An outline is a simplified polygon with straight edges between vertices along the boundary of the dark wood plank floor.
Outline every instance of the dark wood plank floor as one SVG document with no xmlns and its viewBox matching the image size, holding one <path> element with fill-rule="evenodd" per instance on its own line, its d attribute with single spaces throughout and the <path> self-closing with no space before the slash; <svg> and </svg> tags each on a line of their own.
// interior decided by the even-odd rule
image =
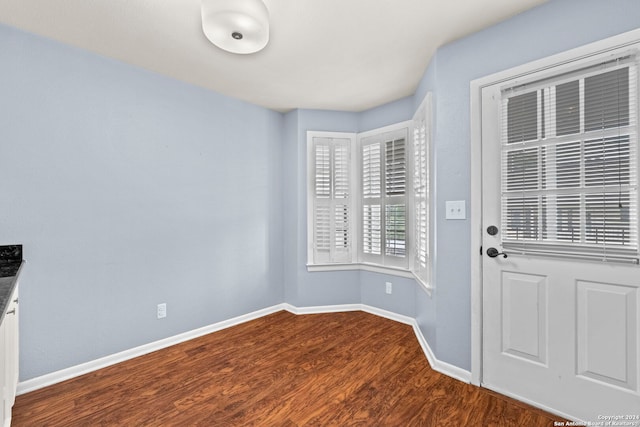
<svg viewBox="0 0 640 427">
<path fill-rule="evenodd" d="M 13 426 L 349 426 L 551 426 L 560 419 L 519 402 L 439 374 L 430 368 L 411 327 L 363 312 L 320 314 L 296 316 L 287 312 L 279 312 L 274 314 L 143 356 L 39 390 L 18 397 L 13 412 Z"/>
</svg>

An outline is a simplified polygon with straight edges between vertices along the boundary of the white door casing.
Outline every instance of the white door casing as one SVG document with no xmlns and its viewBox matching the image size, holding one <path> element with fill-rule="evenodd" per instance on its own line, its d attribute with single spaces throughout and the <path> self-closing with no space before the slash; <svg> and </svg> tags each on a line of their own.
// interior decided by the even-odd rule
<svg viewBox="0 0 640 427">
<path fill-rule="evenodd" d="M 472 314 L 474 322 L 472 376 L 474 382 L 572 419 L 596 422 L 611 416 L 630 417 L 629 422 L 640 422 L 640 397 L 640 266 L 629 264 L 508 252 L 508 258 L 486 256 L 487 248 L 492 247 L 502 251 L 501 194 L 501 118 L 500 114 L 501 90 L 510 79 L 525 78 L 532 73 L 553 74 L 555 65 L 583 61 L 588 62 L 599 56 L 607 56 L 612 48 L 624 50 L 640 38 L 640 32 L 636 31 L 479 80 L 472 83 L 472 133 L 478 145 L 473 148 L 472 175 L 482 186 L 471 193 L 482 195 L 472 200 L 474 240 L 478 245 L 474 247 Z M 489 225 L 496 225 L 500 231 L 494 237 L 485 231 Z M 480 258 L 477 251 L 481 244 L 484 254 Z"/>
</svg>

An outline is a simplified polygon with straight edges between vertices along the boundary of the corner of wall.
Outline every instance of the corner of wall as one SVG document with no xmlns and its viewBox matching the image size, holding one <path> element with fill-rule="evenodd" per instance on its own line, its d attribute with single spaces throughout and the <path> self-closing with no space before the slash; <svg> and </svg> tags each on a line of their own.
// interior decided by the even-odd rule
<svg viewBox="0 0 640 427">
<path fill-rule="evenodd" d="M 298 301 L 297 279 L 296 275 L 298 258 L 298 216 L 297 212 L 298 200 L 298 170 L 299 144 L 298 138 L 299 110 L 296 109 L 284 114 L 283 127 L 282 160 L 282 185 L 281 189 L 282 199 L 283 241 L 283 260 L 284 302 L 296 305 Z"/>
</svg>

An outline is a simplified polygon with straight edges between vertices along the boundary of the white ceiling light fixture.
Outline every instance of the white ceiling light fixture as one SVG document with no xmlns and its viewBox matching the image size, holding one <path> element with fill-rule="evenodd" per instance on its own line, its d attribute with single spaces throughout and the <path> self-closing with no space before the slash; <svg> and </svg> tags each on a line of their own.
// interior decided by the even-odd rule
<svg viewBox="0 0 640 427">
<path fill-rule="evenodd" d="M 262 0 L 202 0 L 201 6 L 202 22 L 204 34 L 213 44 L 226 51 L 239 54 L 248 54 L 258 52 L 265 47 L 269 39 L 269 12 Z"/>
</svg>

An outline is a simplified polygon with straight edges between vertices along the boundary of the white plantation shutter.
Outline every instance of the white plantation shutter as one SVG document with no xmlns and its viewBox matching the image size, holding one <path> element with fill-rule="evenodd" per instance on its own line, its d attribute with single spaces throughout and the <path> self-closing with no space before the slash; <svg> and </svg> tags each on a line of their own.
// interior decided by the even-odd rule
<svg viewBox="0 0 640 427">
<path fill-rule="evenodd" d="M 412 122 L 404 122 L 360 134 L 307 131 L 307 263 L 309 271 L 339 270 L 357 268 L 378 271 L 382 268 L 407 277 L 417 277 L 416 273 L 408 269 L 414 264 L 414 258 L 423 260 L 420 271 L 425 272 L 428 261 L 427 244 L 427 151 L 425 137 L 418 146 L 419 157 L 417 161 L 422 167 L 416 178 L 412 173 L 414 162 L 414 147 L 409 138 L 409 128 Z M 414 224 L 421 224 L 419 232 L 413 233 L 413 198 L 416 193 L 420 198 L 419 207 L 420 217 Z M 419 257 L 413 254 L 415 246 L 410 246 L 414 234 L 421 250 Z M 414 195 L 413 185 L 415 178 L 419 188 Z M 426 135 L 424 126 L 420 132 Z"/>
<path fill-rule="evenodd" d="M 385 187 L 387 196 L 400 195 L 404 195 L 406 188 L 406 170 L 407 166 L 406 157 L 406 141 L 404 137 L 399 139 L 390 139 L 385 142 Z"/>
<path fill-rule="evenodd" d="M 340 262 L 351 261 L 352 248 L 352 226 L 351 216 L 352 214 L 351 201 L 353 197 L 351 193 L 351 140 L 338 140 L 334 142 L 334 163 L 333 179 L 334 199 L 335 201 L 333 211 L 333 238 L 332 245 L 334 253 L 332 259 L 336 262 Z"/>
<path fill-rule="evenodd" d="M 371 136 L 364 136 L 360 141 L 361 167 L 361 203 L 362 209 L 360 258 L 364 262 L 388 266 L 408 268 L 407 245 L 407 128 L 381 133 L 374 132 Z"/>
<path fill-rule="evenodd" d="M 401 257 L 406 257 L 406 222 L 407 217 L 406 204 L 406 188 L 407 172 L 406 149 L 406 138 L 392 139 L 385 141 L 385 236 L 385 254 L 390 256 Z"/>
<path fill-rule="evenodd" d="M 429 217 L 428 205 L 429 201 L 429 176 L 428 165 L 430 124 L 429 126 L 431 94 L 427 95 L 413 118 L 413 194 L 414 250 L 413 271 L 416 277 L 423 283 L 429 285 L 429 235 L 428 231 Z"/>
<path fill-rule="evenodd" d="M 362 146 L 362 196 L 363 200 L 362 205 L 362 253 L 369 255 L 381 255 L 382 245 L 382 169 L 381 165 L 382 157 L 382 152 L 380 144 L 368 144 Z"/>
<path fill-rule="evenodd" d="M 315 202 L 313 206 L 315 230 L 314 228 L 315 259 L 319 258 L 321 254 L 326 255 L 327 259 L 330 257 L 331 239 L 331 215 L 330 211 L 331 205 L 331 145 L 329 139 L 318 139 L 315 143 L 315 171 L 314 175 L 315 189 Z"/>
<path fill-rule="evenodd" d="M 504 249 L 522 253 L 575 257 L 610 261 L 638 261 L 638 217 L 637 66 L 635 56 L 625 56 L 614 60 L 566 73 L 556 77 L 505 89 L 502 102 L 502 241 Z"/>
<path fill-rule="evenodd" d="M 309 133 L 308 139 L 310 179 L 309 191 L 311 196 L 308 203 L 311 214 L 308 237 L 309 241 L 308 264 L 347 263 L 352 262 L 353 256 L 353 208 L 352 161 L 354 137 L 347 135 L 343 137 L 337 136 L 323 136 L 330 133 Z"/>
</svg>

